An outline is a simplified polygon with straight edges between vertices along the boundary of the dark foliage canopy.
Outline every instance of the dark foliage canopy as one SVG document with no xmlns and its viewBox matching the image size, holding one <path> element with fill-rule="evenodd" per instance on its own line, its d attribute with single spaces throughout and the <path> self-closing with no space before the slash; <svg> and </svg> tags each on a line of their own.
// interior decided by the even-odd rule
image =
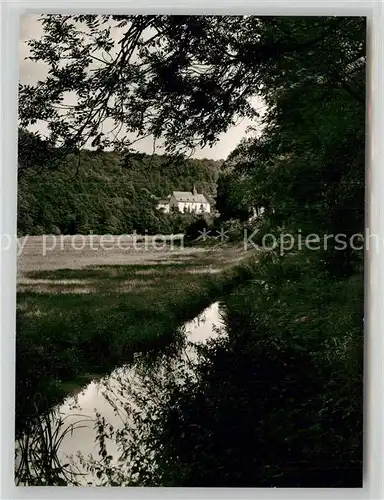
<svg viewBox="0 0 384 500">
<path fill-rule="evenodd" d="M 168 151 L 187 150 L 216 143 L 220 133 L 224 132 L 241 117 L 253 117 L 258 113 L 249 102 L 252 97 L 259 94 L 272 109 L 276 98 L 289 86 L 293 89 L 316 83 L 330 92 L 339 88 L 355 99 L 357 105 L 365 102 L 361 86 L 365 55 L 364 38 L 365 24 L 363 18 L 343 17 L 319 17 L 307 18 L 238 16 L 142 16 L 51 15 L 43 17 L 44 37 L 29 42 L 32 59 L 48 65 L 48 77 L 34 86 L 20 85 L 20 120 L 23 127 L 41 120 L 49 122 L 50 141 L 64 147 L 79 148 L 86 144 L 99 148 L 110 146 L 117 148 L 132 146 L 137 137 L 151 136 L 156 140 L 164 140 Z M 113 131 L 108 134 L 103 131 L 103 123 Z M 74 105 L 63 100 L 69 94 Z"/>
</svg>

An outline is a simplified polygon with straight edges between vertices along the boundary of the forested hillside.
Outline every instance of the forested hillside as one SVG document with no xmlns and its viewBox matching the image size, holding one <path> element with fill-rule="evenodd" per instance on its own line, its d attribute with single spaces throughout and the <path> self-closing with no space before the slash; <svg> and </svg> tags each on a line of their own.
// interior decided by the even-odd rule
<svg viewBox="0 0 384 500">
<path fill-rule="evenodd" d="M 87 234 L 91 231 L 95 234 L 115 234 L 130 233 L 134 230 L 144 233 L 170 232 L 183 230 L 184 225 L 190 222 L 190 218 L 176 214 L 161 214 L 156 209 L 156 198 L 165 197 L 174 190 L 192 190 L 194 183 L 198 192 L 203 192 L 213 204 L 216 193 L 216 186 L 221 162 L 212 160 L 183 159 L 179 160 L 160 155 L 132 154 L 125 155 L 113 152 L 82 150 L 80 156 L 54 170 L 33 165 L 23 171 L 19 179 L 18 212 L 18 230 L 20 235 L 52 233 Z"/>
</svg>

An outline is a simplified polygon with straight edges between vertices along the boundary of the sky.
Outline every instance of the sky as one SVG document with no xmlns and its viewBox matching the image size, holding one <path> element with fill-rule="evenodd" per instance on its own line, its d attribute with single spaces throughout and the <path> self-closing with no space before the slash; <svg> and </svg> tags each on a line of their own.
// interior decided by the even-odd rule
<svg viewBox="0 0 384 500">
<path fill-rule="evenodd" d="M 39 38 L 43 35 L 43 30 L 39 20 L 39 15 L 33 14 L 26 14 L 21 17 L 20 22 L 19 57 L 19 79 L 21 84 L 34 84 L 39 80 L 43 80 L 47 73 L 47 67 L 42 63 L 26 60 L 26 58 L 29 54 L 29 49 L 26 42 L 31 39 Z M 225 159 L 229 154 L 246 134 L 246 130 L 250 125 L 257 126 L 257 124 L 247 119 L 243 119 L 236 126 L 232 127 L 225 133 L 220 135 L 218 143 L 211 148 L 207 147 L 202 149 L 197 149 L 193 155 L 194 158 Z M 149 154 L 153 154 L 153 143 L 150 137 L 140 141 L 136 144 L 136 148 L 141 151 Z M 45 123 L 41 123 L 30 129 L 39 131 L 44 136 L 47 130 Z M 264 107 L 263 103 L 260 99 L 256 98 L 251 102 L 261 113 Z M 70 95 L 63 101 L 69 103 Z M 162 153 L 161 148 L 155 152 Z"/>
</svg>

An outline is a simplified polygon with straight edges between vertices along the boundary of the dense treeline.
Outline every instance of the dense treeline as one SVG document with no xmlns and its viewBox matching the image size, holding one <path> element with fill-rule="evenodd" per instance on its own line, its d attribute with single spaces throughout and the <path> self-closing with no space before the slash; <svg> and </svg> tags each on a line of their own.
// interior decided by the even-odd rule
<svg viewBox="0 0 384 500">
<path fill-rule="evenodd" d="M 156 209 L 157 198 L 166 198 L 173 190 L 192 190 L 194 185 L 199 192 L 203 192 L 213 204 L 216 193 L 216 185 L 219 173 L 220 161 L 191 159 L 181 160 L 159 155 L 133 154 L 122 155 L 114 152 L 82 150 L 79 158 L 74 156 L 70 161 L 53 170 L 49 168 L 49 156 L 42 167 L 34 165 L 24 171 L 19 181 L 18 216 L 18 230 L 20 235 L 52 233 L 75 234 L 120 234 L 131 233 L 135 230 L 139 233 L 170 233 L 183 231 L 193 218 L 187 215 L 176 214 L 164 214 Z"/>
</svg>

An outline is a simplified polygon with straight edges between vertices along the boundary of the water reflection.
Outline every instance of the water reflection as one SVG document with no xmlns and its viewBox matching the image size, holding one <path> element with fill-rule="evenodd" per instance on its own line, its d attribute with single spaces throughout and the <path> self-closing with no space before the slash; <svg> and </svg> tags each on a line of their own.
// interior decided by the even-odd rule
<svg viewBox="0 0 384 500">
<path fill-rule="evenodd" d="M 218 336 L 224 330 L 218 301 L 191 321 L 185 324 L 181 330 L 183 342 L 178 347 L 176 355 L 168 352 L 153 360 L 138 355 L 133 366 L 124 366 L 117 369 L 104 379 L 90 383 L 80 394 L 70 397 L 43 422 L 39 429 L 35 430 L 36 435 L 33 440 L 29 435 L 19 444 L 24 450 L 23 459 L 20 468 L 20 452 L 16 460 L 19 470 L 29 464 L 29 475 L 45 476 L 51 467 L 59 472 L 47 480 L 56 484 L 66 484 L 99 486 L 104 484 L 105 474 L 109 475 L 107 483 L 116 485 L 131 484 L 135 473 L 132 469 L 133 456 L 140 456 L 139 450 L 135 449 L 133 429 L 136 433 L 150 421 L 155 411 L 167 396 L 164 388 L 172 377 L 177 379 L 179 374 L 185 377 L 186 369 L 190 377 L 196 376 L 193 367 L 197 362 L 196 346 Z M 43 442 L 46 438 L 51 439 L 53 434 L 56 438 L 55 457 L 46 458 L 48 446 Z M 34 481 L 19 478 L 20 484 L 30 483 Z M 35 467 L 35 471 L 31 473 L 31 461 Z M 101 460 L 103 473 L 99 472 Z M 41 477 L 36 481 L 42 485 Z"/>
</svg>

